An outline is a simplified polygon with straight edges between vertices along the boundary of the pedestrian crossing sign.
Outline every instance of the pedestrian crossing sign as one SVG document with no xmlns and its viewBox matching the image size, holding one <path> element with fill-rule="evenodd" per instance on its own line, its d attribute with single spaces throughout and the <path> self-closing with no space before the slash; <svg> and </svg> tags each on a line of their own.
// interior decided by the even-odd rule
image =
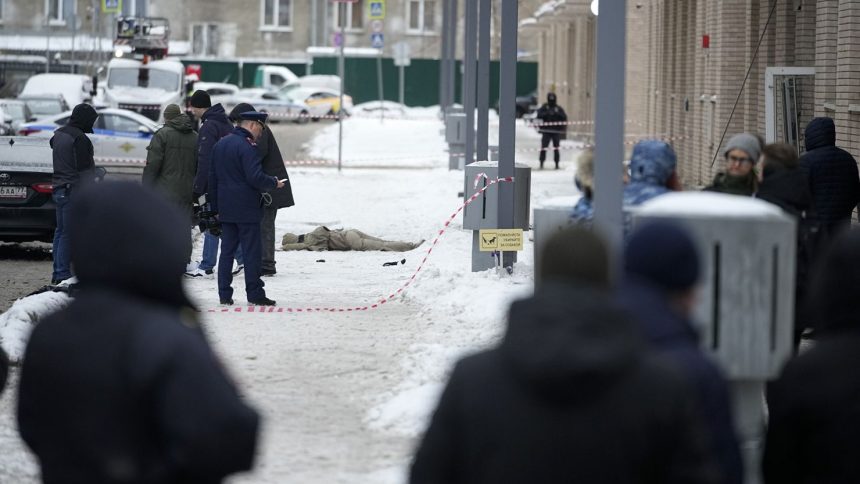
<svg viewBox="0 0 860 484">
<path fill-rule="evenodd" d="M 373 0 L 369 2 L 369 20 L 383 20 L 385 16 L 385 0 Z"/>
<path fill-rule="evenodd" d="M 102 13 L 120 13 L 122 9 L 122 0 L 102 0 Z"/>
</svg>

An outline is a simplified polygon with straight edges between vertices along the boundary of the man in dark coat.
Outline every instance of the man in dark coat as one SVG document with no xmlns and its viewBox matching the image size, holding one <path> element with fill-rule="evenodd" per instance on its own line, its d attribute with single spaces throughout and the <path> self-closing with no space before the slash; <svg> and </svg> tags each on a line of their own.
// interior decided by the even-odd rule
<svg viewBox="0 0 860 484">
<path fill-rule="evenodd" d="M 803 310 L 806 296 L 810 268 L 817 252 L 818 226 L 813 209 L 813 201 L 806 173 L 799 165 L 797 153 L 795 147 L 784 143 L 776 143 L 765 146 L 762 152 L 762 167 L 759 187 L 755 197 L 778 206 L 797 220 L 797 241 L 795 307 L 795 343 L 799 344 L 803 332 L 808 326 L 807 316 Z"/>
<path fill-rule="evenodd" d="M 694 415 L 693 400 L 681 375 L 648 353 L 633 322 L 615 306 L 610 295 L 608 247 L 595 235 L 579 227 L 562 231 L 547 241 L 540 264 L 541 274 L 534 296 L 514 303 L 510 309 L 507 333 L 498 347 L 465 358 L 456 364 L 411 467 L 411 483 L 536 483 L 581 482 L 611 484 L 716 482 L 713 461 L 705 449 L 705 433 Z"/>
<path fill-rule="evenodd" d="M 540 167 L 542 170 L 546 157 L 546 152 L 551 141 L 553 145 L 553 149 L 555 168 L 559 170 L 560 154 L 559 149 L 561 136 L 567 131 L 567 116 L 563 108 L 557 104 L 557 98 L 555 93 L 550 92 L 547 96 L 547 103 L 543 104 L 537 112 L 536 118 L 541 120 L 539 131 L 542 133 L 541 145 L 541 149 L 539 157 Z"/>
<path fill-rule="evenodd" d="M 69 257 L 67 220 L 69 205 L 75 191 L 95 178 L 94 152 L 92 143 L 86 134 L 93 133 L 93 127 L 98 115 L 92 106 L 81 103 L 74 108 L 67 124 L 56 130 L 50 141 L 53 153 L 52 197 L 56 207 L 56 227 L 53 240 L 53 263 L 52 284 L 57 284 L 72 277 Z"/>
<path fill-rule="evenodd" d="M 856 161 L 850 153 L 836 146 L 836 135 L 834 122 L 831 118 L 819 117 L 810 121 L 805 130 L 805 140 L 806 152 L 800 159 L 800 165 L 806 171 L 814 202 L 816 220 L 820 221 L 821 229 L 826 237 L 850 225 L 851 214 L 860 200 L 860 182 Z"/>
<path fill-rule="evenodd" d="M 254 141 L 263 134 L 267 114 L 250 111 L 240 114 L 240 122 L 233 132 L 217 143 L 212 154 L 212 165 L 209 184 L 209 193 L 212 210 L 216 212 L 221 223 L 223 243 L 218 272 L 218 291 L 221 304 L 232 305 L 233 301 L 231 262 L 238 247 L 241 246 L 245 260 L 245 284 L 247 299 L 250 304 L 272 306 L 276 303 L 266 296 L 261 278 L 262 264 L 261 222 L 263 214 L 263 193 L 284 187 L 284 180 L 265 174 L 262 169 L 261 155 Z"/>
<path fill-rule="evenodd" d="M 165 125 L 154 134 L 147 149 L 147 163 L 143 172 L 143 184 L 154 187 L 186 214 L 190 222 L 193 198 L 193 184 L 197 166 L 197 135 L 193 130 L 193 123 L 190 117 L 182 113 L 178 105 L 170 103 L 164 111 Z M 188 246 L 186 274 L 195 275 L 200 271 L 190 265 L 191 246 Z"/>
<path fill-rule="evenodd" d="M 262 276 L 272 276 L 276 274 L 275 248 L 276 239 L 275 234 L 275 222 L 278 209 L 294 206 L 294 201 L 291 186 L 283 158 L 274 135 L 267 125 L 256 143 L 262 157 L 262 167 L 265 174 L 273 176 L 280 180 L 286 180 L 284 187 L 267 192 L 271 196 L 270 203 L 264 205 L 263 219 L 261 223 L 262 253 Z M 254 107 L 247 103 L 240 103 L 231 110 L 230 118 L 235 124 L 240 121 L 239 115 L 244 112 L 255 111 Z"/>
<path fill-rule="evenodd" d="M 625 280 L 619 295 L 620 303 L 640 324 L 645 336 L 653 348 L 670 359 L 686 376 L 697 397 L 697 407 L 708 431 L 710 448 L 718 460 L 722 484 L 739 484 L 743 482 L 743 464 L 732 415 L 732 409 L 727 384 L 720 370 L 700 349 L 698 336 L 691 321 L 696 299 L 696 287 L 700 278 L 699 254 L 689 234 L 672 223 L 658 222 L 649 224 L 633 232 L 625 249 Z"/>
<path fill-rule="evenodd" d="M 184 252 L 191 242 L 182 230 L 188 223 L 176 208 L 147 188 L 135 183 L 110 182 L 81 192 L 71 207 L 70 248 L 81 287 L 69 306 L 45 318 L 33 329 L 23 360 L 19 392 L 18 421 L 21 436 L 38 458 L 44 483 L 217 483 L 230 474 L 252 468 L 259 425 L 259 415 L 244 403 L 202 333 L 196 313 L 182 288 Z M 91 234 L 99 234 L 95 243 Z"/>
<path fill-rule="evenodd" d="M 860 461 L 857 457 L 857 440 L 860 435 L 860 410 L 857 405 L 860 392 L 860 374 L 856 370 L 860 365 L 860 301 L 856 293 L 860 283 L 860 232 L 853 229 L 837 235 L 814 270 L 810 298 L 815 313 L 820 316 L 815 325 L 816 343 L 812 348 L 787 363 L 780 377 L 770 386 L 768 394 L 769 416 L 763 462 L 764 479 L 766 484 L 860 483 Z"/>
<path fill-rule="evenodd" d="M 211 172 L 212 158 L 212 152 L 216 143 L 232 131 L 233 127 L 223 107 L 220 103 L 212 105 L 210 97 L 206 91 L 198 90 L 192 96 L 190 100 L 190 110 L 201 123 L 198 135 L 197 156 L 197 169 L 193 187 L 194 199 L 199 199 L 200 195 L 206 194 L 208 199 L 210 194 L 208 185 Z M 205 274 L 211 274 L 218 260 L 219 238 L 207 231 L 204 235 L 204 243 L 202 256 L 198 269 Z M 241 251 L 236 254 L 236 262 L 241 268 L 243 260 Z M 229 266 L 232 271 L 233 264 L 231 259 Z M 203 275 L 198 272 L 192 275 Z"/>
</svg>

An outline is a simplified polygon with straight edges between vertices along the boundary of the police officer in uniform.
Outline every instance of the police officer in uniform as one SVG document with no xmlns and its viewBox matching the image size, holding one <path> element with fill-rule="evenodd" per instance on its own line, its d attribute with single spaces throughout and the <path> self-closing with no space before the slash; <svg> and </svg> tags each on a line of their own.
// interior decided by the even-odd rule
<svg viewBox="0 0 860 484">
<path fill-rule="evenodd" d="M 262 193 L 284 187 L 284 182 L 265 174 L 262 169 L 262 157 L 254 142 L 264 131 L 267 114 L 249 110 L 239 115 L 240 122 L 231 133 L 220 140 L 214 147 L 210 168 L 208 193 L 213 211 L 217 212 L 222 231 L 221 239 L 222 247 L 218 267 L 218 290 L 221 304 L 232 305 L 232 261 L 237 248 L 241 246 L 245 264 L 244 272 L 247 300 L 252 305 L 274 306 L 276 302 L 266 297 L 261 277 L 262 260 L 261 222 L 263 215 Z"/>
</svg>

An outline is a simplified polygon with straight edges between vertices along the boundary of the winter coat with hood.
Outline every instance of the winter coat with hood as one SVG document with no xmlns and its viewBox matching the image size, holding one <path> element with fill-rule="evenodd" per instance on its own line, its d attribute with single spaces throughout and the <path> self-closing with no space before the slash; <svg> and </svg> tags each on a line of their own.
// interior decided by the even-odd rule
<svg viewBox="0 0 860 484">
<path fill-rule="evenodd" d="M 652 348 L 676 363 L 688 379 L 698 397 L 697 408 L 708 432 L 710 446 L 717 459 L 721 473 L 721 484 L 739 484 L 743 482 L 743 464 L 737 435 L 734 430 L 731 402 L 726 381 L 721 371 L 700 349 L 698 335 L 691 323 L 670 307 L 665 294 L 660 288 L 632 275 L 628 275 L 619 293 L 621 306 L 640 323 L 645 336 Z"/>
<path fill-rule="evenodd" d="M 857 442 L 860 435 L 860 409 L 857 404 L 860 393 L 860 374 L 856 370 L 860 365 L 860 300 L 857 296 L 860 279 L 860 233 L 855 229 L 839 235 L 825 254 L 812 279 L 811 298 L 816 316 L 816 343 L 812 348 L 787 363 L 779 379 L 771 385 L 768 392 L 769 418 L 763 462 L 764 479 L 767 484 L 828 484 L 860 482 L 860 461 L 857 457 Z"/>
<path fill-rule="evenodd" d="M 510 308 L 508 331 L 499 347 L 465 358 L 456 364 L 411 468 L 411 483 L 536 483 L 589 482 L 609 484 L 714 482 L 713 465 L 703 449 L 705 444 L 700 422 L 694 417 L 691 398 L 683 377 L 647 353 L 633 323 L 614 307 L 607 292 L 564 283 L 547 283 L 531 298 L 516 302 Z"/>
<path fill-rule="evenodd" d="M 824 225 L 849 224 L 852 212 L 860 200 L 860 182 L 856 161 L 850 153 L 836 146 L 836 134 L 833 119 L 820 117 L 810 121 L 805 130 L 805 140 L 806 152 L 800 159 L 800 165 L 807 172 L 809 184 L 814 201 L 816 218 Z"/>
<path fill-rule="evenodd" d="M 198 135 L 197 156 L 197 171 L 194 181 L 193 189 L 195 194 L 203 194 L 208 192 L 208 185 L 211 167 L 212 150 L 217 142 L 233 130 L 233 126 L 228 117 L 222 105 L 219 103 L 211 107 L 202 115 L 201 119 L 202 123 L 200 127 Z"/>
<path fill-rule="evenodd" d="M 547 123 L 539 127 L 539 132 L 547 134 L 564 134 L 567 130 L 566 123 L 568 119 L 565 110 L 557 104 L 555 95 L 548 97 L 548 102 L 542 105 L 537 111 L 536 118 L 541 120 L 541 123 Z"/>
<path fill-rule="evenodd" d="M 634 147 L 630 162 L 630 181 L 624 189 L 623 194 L 624 220 L 625 234 L 629 233 L 632 223 L 632 214 L 629 209 L 670 191 L 668 185 L 676 170 L 677 159 L 674 151 L 670 145 L 662 141 L 652 140 L 638 142 Z"/>
<path fill-rule="evenodd" d="M 95 177 L 94 150 L 91 140 L 85 135 L 93 132 L 93 127 L 97 119 L 98 114 L 93 107 L 87 104 L 79 104 L 74 108 L 67 124 L 55 131 L 50 141 L 53 152 L 53 169 L 52 184 L 54 188 L 66 185 L 74 186 L 81 182 L 91 182 Z"/>
<path fill-rule="evenodd" d="M 180 114 L 169 121 L 155 133 L 147 149 L 147 164 L 143 172 L 143 183 L 154 187 L 180 207 L 190 207 L 192 203 L 193 184 L 197 168 L 197 135 L 193 130 L 193 121 L 187 114 Z"/>
<path fill-rule="evenodd" d="M 70 251 L 81 288 L 69 306 L 45 318 L 34 329 L 27 346 L 21 372 L 18 409 L 19 434 L 40 460 L 43 483 L 219 483 L 225 475 L 251 468 L 256 444 L 259 416 L 244 404 L 207 342 L 182 287 L 185 247 L 191 244 L 180 211 L 146 187 L 131 183 L 107 182 L 81 192 L 70 208 Z"/>
</svg>

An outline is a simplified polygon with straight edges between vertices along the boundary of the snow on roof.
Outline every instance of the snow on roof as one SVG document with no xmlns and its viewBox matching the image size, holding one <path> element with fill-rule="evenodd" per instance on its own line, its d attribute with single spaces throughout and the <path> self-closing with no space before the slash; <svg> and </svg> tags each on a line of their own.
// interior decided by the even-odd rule
<svg viewBox="0 0 860 484">
<path fill-rule="evenodd" d="M 524 27 L 534 25 L 538 23 L 538 20 L 534 17 L 529 17 L 520 21 L 519 25 L 520 27 Z"/>
<path fill-rule="evenodd" d="M 554 12 L 557 4 L 556 0 L 551 0 L 544 3 L 534 12 L 533 17 L 538 18 L 544 15 L 546 15 Z"/>
<path fill-rule="evenodd" d="M 30 51 L 43 51 L 49 49 L 53 52 L 69 52 L 73 50 L 73 38 L 69 35 L 53 35 L 49 37 L 38 35 L 0 35 L 0 50 L 13 52 Z M 114 52 L 113 39 L 92 37 L 88 34 L 81 34 L 74 37 L 74 51 L 88 51 L 95 48 L 105 52 Z M 186 41 L 170 41 L 168 51 L 174 55 L 186 55 L 190 50 L 190 43 Z"/>
<path fill-rule="evenodd" d="M 663 195 L 655 198 L 634 210 L 636 214 L 659 216 L 694 216 L 710 218 L 743 218 L 761 220 L 785 219 L 784 212 L 777 206 L 761 200 L 749 197 L 709 192 L 679 192 Z"/>
<path fill-rule="evenodd" d="M 345 47 L 344 52 L 345 56 L 360 57 L 378 57 L 381 50 L 373 48 L 365 48 Z M 334 56 L 339 55 L 341 49 L 333 47 L 325 47 L 314 46 L 306 48 L 309 56 Z"/>
</svg>

